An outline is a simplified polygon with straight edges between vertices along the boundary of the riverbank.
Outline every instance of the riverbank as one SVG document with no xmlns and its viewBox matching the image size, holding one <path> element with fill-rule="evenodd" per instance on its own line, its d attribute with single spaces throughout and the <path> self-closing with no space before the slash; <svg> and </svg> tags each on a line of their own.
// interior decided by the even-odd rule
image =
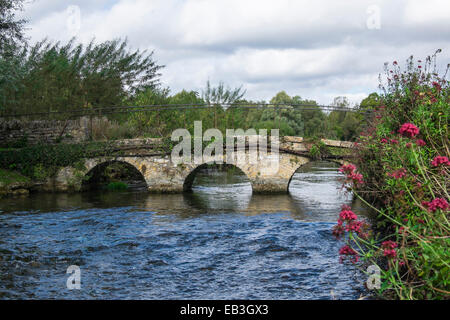
<svg viewBox="0 0 450 320">
<path fill-rule="evenodd" d="M 35 184 L 31 180 L 31 179 L 20 174 L 16 172 L 12 171 L 5 170 L 0 168 L 0 199 L 4 197 L 25 196 L 29 195 L 30 192 Z"/>
</svg>

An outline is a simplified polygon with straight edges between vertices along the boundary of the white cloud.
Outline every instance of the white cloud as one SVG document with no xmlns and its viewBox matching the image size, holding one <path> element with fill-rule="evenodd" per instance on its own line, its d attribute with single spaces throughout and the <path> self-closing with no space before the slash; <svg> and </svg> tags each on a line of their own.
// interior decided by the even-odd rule
<svg viewBox="0 0 450 320">
<path fill-rule="evenodd" d="M 321 103 L 329 103 L 335 95 L 344 95 L 356 100 L 377 89 L 378 77 L 385 61 L 403 61 L 411 54 L 422 58 L 440 48 L 444 50 L 440 57 L 441 65 L 447 65 L 450 55 L 450 47 L 448 41 L 450 37 L 450 4 L 447 0 L 393 0 L 350 0 L 343 2 L 327 0 L 245 0 L 164 0 L 68 1 L 38 0 L 29 5 L 23 14 L 31 19 L 31 29 L 29 33 L 33 41 L 47 37 L 57 40 L 67 40 L 71 37 L 67 25 L 67 6 L 75 4 L 81 7 L 81 28 L 77 37 L 85 43 L 95 37 L 99 41 L 120 37 L 128 37 L 131 45 L 136 48 L 155 50 L 155 57 L 160 64 L 165 64 L 162 81 L 174 91 L 185 89 L 200 90 L 208 79 L 214 82 L 223 81 L 232 86 L 244 85 L 251 99 L 269 99 L 280 90 L 314 99 Z M 380 8 L 380 29 L 370 30 L 365 26 L 368 17 L 367 9 L 370 4 Z"/>
</svg>

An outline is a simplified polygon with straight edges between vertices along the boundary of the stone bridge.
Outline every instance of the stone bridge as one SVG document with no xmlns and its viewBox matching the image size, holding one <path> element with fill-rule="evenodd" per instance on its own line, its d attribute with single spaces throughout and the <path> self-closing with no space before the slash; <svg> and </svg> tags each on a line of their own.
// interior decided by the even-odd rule
<svg viewBox="0 0 450 320">
<path fill-rule="evenodd" d="M 316 158 L 311 156 L 310 151 L 314 144 L 306 142 L 300 137 L 283 137 L 280 142 L 279 149 L 279 156 L 275 158 L 270 151 L 265 154 L 261 155 L 256 163 L 251 164 L 247 161 L 230 160 L 224 155 L 222 159 L 214 156 L 203 158 L 200 163 L 185 163 L 177 164 L 172 161 L 170 154 L 166 153 L 154 153 L 152 146 L 159 143 L 161 139 L 137 139 L 123 140 L 116 142 L 117 148 L 123 151 L 120 156 L 110 156 L 98 157 L 85 160 L 83 169 L 68 167 L 62 169 L 50 183 L 49 189 L 59 191 L 80 190 L 83 181 L 95 169 L 113 162 L 121 162 L 129 164 L 139 172 L 145 181 L 150 192 L 163 193 L 176 193 L 190 190 L 195 176 L 199 169 L 210 163 L 219 162 L 236 166 L 246 175 L 251 184 L 254 193 L 274 193 L 287 192 L 291 180 L 294 174 L 300 167 Z M 352 149 L 355 145 L 351 142 L 328 140 L 322 140 L 321 145 L 339 150 Z M 342 164 L 350 156 L 340 155 L 328 155 L 320 158 Z M 248 158 L 248 148 L 244 152 Z"/>
</svg>

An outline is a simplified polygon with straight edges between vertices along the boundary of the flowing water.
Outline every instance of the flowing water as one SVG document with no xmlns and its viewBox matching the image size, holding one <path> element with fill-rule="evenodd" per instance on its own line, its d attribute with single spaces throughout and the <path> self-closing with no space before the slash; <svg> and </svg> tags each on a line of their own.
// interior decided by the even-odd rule
<svg viewBox="0 0 450 320">
<path fill-rule="evenodd" d="M 340 190 L 341 184 L 336 165 L 326 162 L 317 162 L 303 166 L 292 178 L 289 194 L 275 195 L 252 195 L 251 185 L 244 176 L 231 173 L 206 170 L 198 172 L 192 194 L 155 195 L 137 191 L 117 192 L 98 191 L 79 194 L 35 194 L 27 198 L 13 198 L 0 200 L 0 299 L 22 298 L 27 299 L 298 299 L 358 299 L 363 292 L 364 277 L 353 266 L 339 264 L 338 249 L 342 244 L 334 239 L 330 230 L 335 223 L 342 203 L 352 204 L 359 213 L 366 211 Z M 69 276 L 66 272 L 69 265 L 78 265 L 81 271 L 81 290 L 68 290 L 66 283 Z"/>
</svg>

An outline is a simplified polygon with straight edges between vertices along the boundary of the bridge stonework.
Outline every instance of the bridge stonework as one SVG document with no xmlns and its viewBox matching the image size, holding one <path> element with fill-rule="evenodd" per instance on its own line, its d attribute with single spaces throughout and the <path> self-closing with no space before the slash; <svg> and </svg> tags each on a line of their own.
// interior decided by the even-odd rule
<svg viewBox="0 0 450 320">
<path fill-rule="evenodd" d="M 136 168 L 142 175 L 146 183 L 149 192 L 158 193 L 177 193 L 190 190 L 197 171 L 206 164 L 216 162 L 234 165 L 246 175 L 251 184 L 254 193 L 283 193 L 288 192 L 289 184 L 295 172 L 302 166 L 312 160 L 308 156 L 287 152 L 284 144 L 284 151 L 280 151 L 279 155 L 275 158 L 269 154 L 264 155 L 260 154 L 257 162 L 253 164 L 246 161 L 229 160 L 224 154 L 221 158 L 213 157 L 205 158 L 199 163 L 192 162 L 177 164 L 173 162 L 169 155 L 145 156 L 141 155 L 135 156 L 100 157 L 85 160 L 84 169 L 76 169 L 72 167 L 62 168 L 52 180 L 47 183 L 47 191 L 80 191 L 83 182 L 93 169 L 102 164 L 113 162 L 124 162 Z M 305 149 L 301 139 L 296 137 L 297 141 L 290 141 L 290 149 L 294 152 Z M 342 164 L 345 160 L 335 159 L 329 160 Z M 351 145 L 339 145 L 345 148 L 351 148 Z M 245 151 L 245 155 L 248 160 L 248 151 Z M 273 161 L 278 161 L 275 167 Z"/>
</svg>

